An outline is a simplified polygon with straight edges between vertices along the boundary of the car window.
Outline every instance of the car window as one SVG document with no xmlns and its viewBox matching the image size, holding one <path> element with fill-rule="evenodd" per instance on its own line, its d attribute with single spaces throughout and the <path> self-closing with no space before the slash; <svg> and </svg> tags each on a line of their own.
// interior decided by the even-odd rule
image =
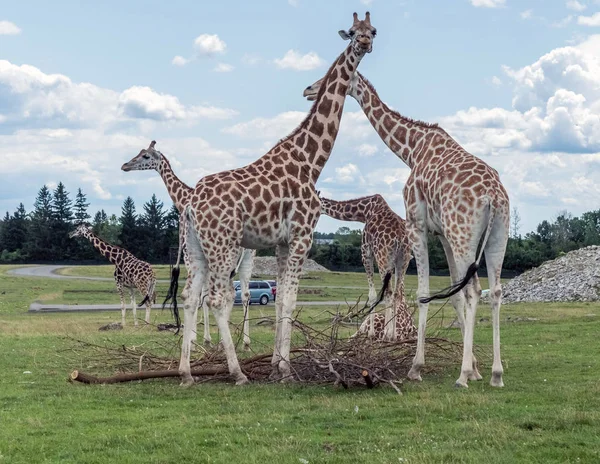
<svg viewBox="0 0 600 464">
<path fill-rule="evenodd" d="M 262 289 L 268 289 L 269 287 L 268 283 L 266 282 L 260 282 L 259 287 Z"/>
<path fill-rule="evenodd" d="M 249 287 L 251 289 L 255 289 L 259 288 L 257 282 L 250 282 Z"/>
</svg>

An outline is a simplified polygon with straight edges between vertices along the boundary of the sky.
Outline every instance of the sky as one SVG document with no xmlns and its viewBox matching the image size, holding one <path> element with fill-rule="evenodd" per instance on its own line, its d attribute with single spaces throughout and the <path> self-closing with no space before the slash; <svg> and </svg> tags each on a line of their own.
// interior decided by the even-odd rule
<svg viewBox="0 0 600 464">
<path fill-rule="evenodd" d="M 198 1 L 34 1 L 2 3 L 0 11 L 0 213 L 13 212 L 21 201 L 30 212 L 37 192 L 44 184 L 52 188 L 61 180 L 73 197 L 79 187 L 88 195 L 91 213 L 101 209 L 119 215 L 123 199 L 131 195 L 139 211 L 154 192 L 169 207 L 171 202 L 157 172 L 121 172 L 120 167 L 154 139 L 181 179 L 192 186 L 204 175 L 246 165 L 263 155 L 301 122 L 312 105 L 301 96 L 304 88 L 321 78 L 346 45 L 336 32 L 351 27 L 353 12 L 371 11 L 371 21 L 378 31 L 371 54 L 365 56 L 359 67 L 388 105 L 408 117 L 439 123 L 465 148 L 497 169 L 521 220 L 518 232 L 523 234 L 566 210 L 575 215 L 600 207 L 600 0 L 264 0 L 256 3 L 242 0 Z M 404 217 L 402 190 L 410 170 L 382 143 L 353 99 L 347 99 L 335 148 L 316 186 L 324 196 L 340 200 L 381 193 L 397 213 Z M 316 230 L 329 233 L 343 226 L 360 227 L 322 216 Z"/>
</svg>

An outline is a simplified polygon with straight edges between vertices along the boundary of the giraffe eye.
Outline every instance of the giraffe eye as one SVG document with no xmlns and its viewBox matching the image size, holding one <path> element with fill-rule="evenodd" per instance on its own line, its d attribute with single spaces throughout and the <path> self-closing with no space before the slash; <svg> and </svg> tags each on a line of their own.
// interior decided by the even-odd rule
<svg viewBox="0 0 600 464">
<path fill-rule="evenodd" d="M 146 159 L 150 159 L 150 156 L 147 154 L 146 154 L 142 156 L 144 157 L 142 158 Z"/>
<path fill-rule="evenodd" d="M 377 31 L 378 30 L 374 29 L 371 31 L 372 34 L 373 39 L 377 34 Z"/>
</svg>

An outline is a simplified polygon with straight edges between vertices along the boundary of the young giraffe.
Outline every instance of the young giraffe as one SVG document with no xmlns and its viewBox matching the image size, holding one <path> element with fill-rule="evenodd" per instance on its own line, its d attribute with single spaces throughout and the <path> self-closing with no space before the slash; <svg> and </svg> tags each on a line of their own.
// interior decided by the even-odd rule
<svg viewBox="0 0 600 464">
<path fill-rule="evenodd" d="M 114 276 L 121 301 L 122 325 L 125 326 L 125 321 L 126 309 L 124 299 L 124 287 L 129 287 L 133 313 L 135 327 L 138 323 L 136 314 L 135 291 L 136 287 L 140 293 L 144 297 L 139 306 L 146 305 L 146 311 L 145 322 L 149 324 L 151 307 L 156 298 L 155 288 L 156 284 L 156 279 L 154 271 L 150 264 L 137 258 L 126 250 L 120 247 L 109 244 L 93 234 L 88 224 L 80 224 L 74 231 L 69 234 L 69 238 L 78 237 L 83 237 L 89 240 L 95 248 L 115 266 Z"/>
<path fill-rule="evenodd" d="M 154 148 L 157 141 L 152 141 L 147 149 L 143 149 L 133 158 L 128 162 L 122 165 L 121 169 L 126 172 L 137 170 L 155 170 L 159 173 L 176 208 L 181 214 L 190 199 L 193 189 L 179 179 L 172 169 L 168 159 L 159 151 Z M 255 250 L 243 250 L 239 269 L 242 298 L 244 323 L 244 349 L 249 349 L 251 341 L 249 335 L 249 303 L 250 297 L 249 286 Z M 210 333 L 208 305 L 204 301 L 203 305 L 204 317 L 204 343 L 210 345 L 212 340 Z M 194 329 L 191 338 L 192 344 L 196 339 L 197 311 L 194 311 L 191 325 Z M 186 298 L 191 285 L 191 275 L 189 270 L 182 296 Z M 183 250 L 184 262 L 187 269 L 191 270 L 187 249 L 184 245 Z M 185 233 L 180 223 L 180 235 Z M 183 241 L 185 245 L 185 237 L 180 237 Z"/>
<path fill-rule="evenodd" d="M 300 272 L 312 242 L 312 234 L 320 214 L 320 202 L 314 186 L 331 152 L 338 131 L 348 85 L 364 55 L 371 51 L 376 29 L 371 26 L 369 14 L 361 22 L 354 12 L 354 23 L 348 32 L 339 31 L 344 39 L 350 40 L 350 44 L 332 65 L 326 75 L 323 88 L 306 118 L 291 134 L 280 141 L 266 155 L 245 167 L 204 177 L 197 184 L 189 205 L 186 209 L 184 221 L 188 226 L 186 241 L 194 275 L 189 299 L 185 300 L 184 311 L 193 311 L 191 303 L 196 299 L 208 278 L 208 302 L 216 317 L 228 362 L 229 371 L 240 385 L 248 381 L 239 365 L 228 325 L 233 299 L 231 277 L 236 265 L 239 246 L 256 249 L 277 246 L 278 276 L 278 297 L 276 301 L 276 324 L 275 347 L 272 360 L 273 378 L 290 379 L 290 346 L 292 326 L 292 313 L 295 307 Z M 180 370 L 184 384 L 192 383 L 186 337 L 190 336 L 185 328 Z"/>
<path fill-rule="evenodd" d="M 404 292 L 404 277 L 411 257 L 410 246 L 406 234 L 405 221 L 392 210 L 380 194 L 345 201 L 335 201 L 321 197 L 321 213 L 339 220 L 361 222 L 365 224 L 362 234 L 361 250 L 362 260 L 367 276 L 369 291 L 368 306 L 374 305 L 377 295 L 373 279 L 375 259 L 382 281 L 386 274 L 395 272 L 396 284 L 393 291 L 387 286 L 384 295 L 387 310 L 385 316 L 371 312 L 359 328 L 359 333 L 367 332 L 369 336 L 389 340 L 413 338 L 416 334 L 416 328 L 407 307 Z"/>
<path fill-rule="evenodd" d="M 379 97 L 372 85 L 357 71 L 347 92 L 357 100 L 367 117 L 382 139 L 395 154 L 412 170 L 404 189 L 404 195 L 407 218 L 407 227 L 418 270 L 419 318 L 417 351 L 408 378 L 421 381 L 420 371 L 424 363 L 424 349 L 428 304 L 430 300 L 451 297 L 463 335 L 463 358 L 460 375 L 456 382 L 456 387 L 467 387 L 468 380 L 481 380 L 473 352 L 473 337 L 476 309 L 481 291 L 477 271 L 483 252 L 485 254 L 491 297 L 493 333 L 493 358 L 491 386 L 503 387 L 500 348 L 499 315 L 502 294 L 500 275 L 508 237 L 510 217 L 509 198 L 496 170 L 465 150 L 439 126 L 407 118 L 389 108 Z M 429 297 L 429 270 L 427 240 L 428 230 L 439 236 L 447 258 L 453 284 L 448 290 Z M 305 90 L 305 97 L 313 98 L 321 85 L 319 81 Z M 481 248 L 478 255 L 476 250 L 481 241 Z"/>
</svg>

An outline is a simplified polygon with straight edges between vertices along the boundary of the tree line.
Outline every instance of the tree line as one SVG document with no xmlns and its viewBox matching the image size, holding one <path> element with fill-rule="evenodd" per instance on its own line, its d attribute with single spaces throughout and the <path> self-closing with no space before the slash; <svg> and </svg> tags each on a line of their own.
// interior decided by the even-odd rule
<svg viewBox="0 0 600 464">
<path fill-rule="evenodd" d="M 80 239 L 69 239 L 68 234 L 78 223 L 90 222 L 94 233 L 108 242 L 123 247 L 142 259 L 155 263 L 168 263 L 171 259 L 170 248 L 178 246 L 178 212 L 174 206 L 167 207 L 153 195 L 138 214 L 133 198 L 127 197 L 123 203 L 120 216 L 107 214 L 104 210 L 97 211 L 92 217 L 89 212 L 89 202 L 80 187 L 73 200 L 61 181 L 53 191 L 44 185 L 38 192 L 32 210 L 28 212 L 22 202 L 11 215 L 8 211 L 0 221 L 0 262 L 30 262 L 103 260 L 87 241 Z M 512 212 L 511 231 L 503 268 L 510 273 L 518 273 L 578 248 L 591 245 L 600 245 L 600 210 L 587 212 L 576 218 L 567 212 L 562 212 L 552 221 L 543 220 L 535 230 L 522 236 L 519 231 L 520 216 L 516 209 Z M 344 271 L 363 271 L 360 248 L 362 231 L 341 227 L 334 233 L 314 233 L 315 240 L 308 256 L 329 269 Z M 440 241 L 432 235 L 428 240 L 430 265 L 433 272 L 447 273 L 446 258 Z M 274 250 L 259 250 L 259 255 L 274 255 Z M 408 270 L 415 270 L 414 260 Z"/>
<path fill-rule="evenodd" d="M 137 213 L 134 201 L 130 196 L 124 200 L 119 218 L 115 214 L 109 215 L 102 209 L 91 216 L 86 194 L 79 188 L 73 200 L 61 181 L 53 191 L 44 185 L 38 192 L 32 209 L 29 213 L 21 202 L 12 215 L 8 211 L 0 222 L 0 262 L 32 262 L 98 260 L 103 259 L 86 239 L 69 239 L 68 234 L 81 222 L 91 223 L 93 231 L 99 237 L 112 244 L 122 246 L 139 258 L 153 262 L 169 262 L 169 247 L 178 245 L 178 213 L 175 207 L 168 208 L 154 195 L 143 205 L 141 213 Z"/>
</svg>

